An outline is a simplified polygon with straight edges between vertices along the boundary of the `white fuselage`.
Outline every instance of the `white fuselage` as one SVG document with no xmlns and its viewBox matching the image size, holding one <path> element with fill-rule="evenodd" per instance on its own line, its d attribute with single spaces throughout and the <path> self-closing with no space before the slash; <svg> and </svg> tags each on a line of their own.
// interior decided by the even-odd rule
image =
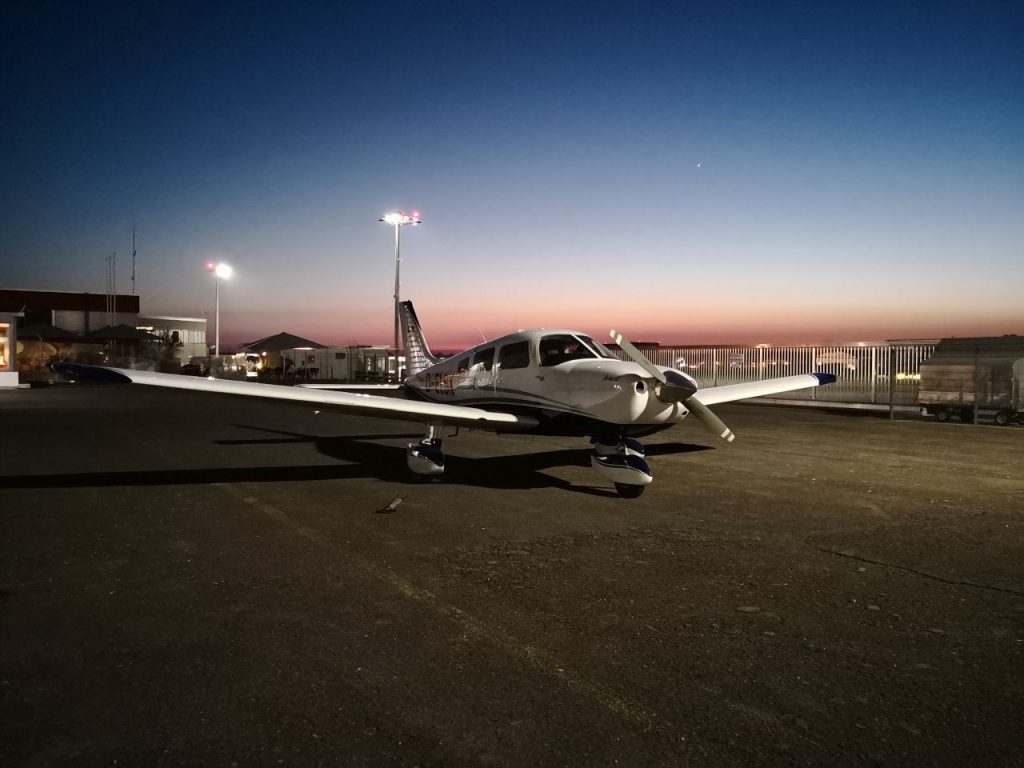
<svg viewBox="0 0 1024 768">
<path fill-rule="evenodd" d="M 419 396 L 429 401 L 491 408 L 535 414 L 540 421 L 558 430 L 557 424 L 565 424 L 569 433 L 592 432 L 607 428 L 666 427 L 682 420 L 688 412 L 680 402 L 663 402 L 655 393 L 657 382 L 637 364 L 620 360 L 586 334 L 567 330 L 536 329 L 514 333 L 457 354 L 407 378 L 405 384 Z"/>
</svg>

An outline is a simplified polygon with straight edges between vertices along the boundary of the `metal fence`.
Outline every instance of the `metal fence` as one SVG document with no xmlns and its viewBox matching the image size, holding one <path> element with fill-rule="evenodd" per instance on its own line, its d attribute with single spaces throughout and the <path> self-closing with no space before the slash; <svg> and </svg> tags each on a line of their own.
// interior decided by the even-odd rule
<svg viewBox="0 0 1024 768">
<path fill-rule="evenodd" d="M 671 347 L 645 348 L 641 350 L 655 364 L 676 368 L 695 378 L 700 386 L 707 387 L 813 372 L 824 372 L 836 375 L 835 384 L 774 395 L 772 398 L 844 403 L 911 405 L 917 401 L 920 364 L 931 356 L 936 346 L 934 342 L 921 343 L 832 345 L 781 347 L 768 346 L 746 347 Z"/>
</svg>

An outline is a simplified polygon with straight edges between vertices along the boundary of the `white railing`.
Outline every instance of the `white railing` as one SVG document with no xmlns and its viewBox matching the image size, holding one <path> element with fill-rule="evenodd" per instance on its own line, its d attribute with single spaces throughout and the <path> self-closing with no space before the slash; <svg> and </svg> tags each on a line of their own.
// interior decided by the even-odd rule
<svg viewBox="0 0 1024 768">
<path fill-rule="evenodd" d="M 707 387 L 813 372 L 824 372 L 836 375 L 836 382 L 828 386 L 785 393 L 774 397 L 786 399 L 878 404 L 889 404 L 891 395 L 893 404 L 913 404 L 917 398 L 920 364 L 932 355 L 936 343 L 921 343 L 832 345 L 776 347 L 661 347 L 640 349 L 655 364 L 673 367 L 694 377 L 700 386 Z"/>
</svg>

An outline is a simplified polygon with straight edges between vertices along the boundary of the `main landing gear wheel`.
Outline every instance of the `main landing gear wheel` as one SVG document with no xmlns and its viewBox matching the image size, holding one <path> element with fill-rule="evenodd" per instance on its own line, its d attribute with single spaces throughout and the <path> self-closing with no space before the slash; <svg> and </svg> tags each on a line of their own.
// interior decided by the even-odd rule
<svg viewBox="0 0 1024 768">
<path fill-rule="evenodd" d="M 414 474 L 421 478 L 441 476 L 444 472 L 445 463 L 441 438 L 437 436 L 440 430 L 437 426 L 430 425 L 427 434 L 420 442 L 409 444 L 407 450 L 407 465 Z"/>
</svg>

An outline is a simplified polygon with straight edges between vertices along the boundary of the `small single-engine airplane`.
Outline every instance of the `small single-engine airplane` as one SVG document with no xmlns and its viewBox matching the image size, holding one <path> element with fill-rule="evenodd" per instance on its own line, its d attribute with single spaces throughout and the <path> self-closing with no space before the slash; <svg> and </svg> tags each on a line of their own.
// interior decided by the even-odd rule
<svg viewBox="0 0 1024 768">
<path fill-rule="evenodd" d="M 717 437 L 732 442 L 735 434 L 709 410 L 708 405 L 834 383 L 834 375 L 814 373 L 699 389 L 694 378 L 673 369 L 652 364 L 622 335 L 612 330 L 611 336 L 630 359 L 622 360 L 588 335 L 569 330 L 536 329 L 516 332 L 442 360 L 431 353 L 411 302 L 399 304 L 408 375 L 402 385 L 404 399 L 339 390 L 360 388 L 356 385 L 306 385 L 295 387 L 61 363 L 54 368 L 81 378 L 102 378 L 154 386 L 306 402 L 318 408 L 423 423 L 427 429 L 422 441 L 408 445 L 407 464 L 417 475 L 438 476 L 444 472 L 441 430 L 450 425 L 503 433 L 524 432 L 590 438 L 593 445 L 592 467 L 627 498 L 637 498 L 654 478 L 638 438 L 670 428 L 691 413 Z"/>
</svg>

